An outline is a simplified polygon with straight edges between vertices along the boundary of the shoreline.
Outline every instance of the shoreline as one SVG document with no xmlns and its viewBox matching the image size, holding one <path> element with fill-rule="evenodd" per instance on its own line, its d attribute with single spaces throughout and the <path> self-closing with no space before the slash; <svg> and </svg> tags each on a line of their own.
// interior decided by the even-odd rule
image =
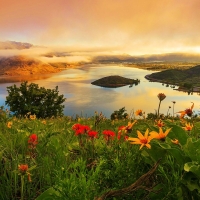
<svg viewBox="0 0 200 200">
<path fill-rule="evenodd" d="M 191 90 L 189 89 L 184 88 L 178 85 L 180 84 L 176 83 L 174 84 L 167 82 L 156 79 L 148 77 L 152 74 L 149 74 L 144 77 L 151 82 L 156 82 L 164 84 L 169 84 L 170 85 L 171 84 L 176 86 L 180 88 L 176 89 L 173 89 L 173 90 L 185 92 L 191 93 L 195 92 L 196 93 L 200 93 L 200 87 L 193 87 Z"/>
</svg>

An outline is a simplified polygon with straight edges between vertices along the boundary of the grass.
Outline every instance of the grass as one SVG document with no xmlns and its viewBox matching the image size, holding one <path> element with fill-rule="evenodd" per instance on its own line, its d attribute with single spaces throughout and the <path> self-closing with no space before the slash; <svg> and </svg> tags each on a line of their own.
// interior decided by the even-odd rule
<svg viewBox="0 0 200 200">
<path fill-rule="evenodd" d="M 199 152 L 200 143 L 199 136 L 200 125 L 199 118 L 190 118 L 183 120 L 166 116 L 161 120 L 165 125 L 162 129 L 164 132 L 171 128 L 170 133 L 162 140 L 155 139 L 150 140 L 151 150 L 144 146 L 139 151 L 140 145 L 130 143 L 125 136 L 133 138 L 138 138 L 137 131 L 144 135 L 146 130 L 159 132 L 158 121 L 156 123 L 154 118 L 146 118 L 142 116 L 131 115 L 131 118 L 110 120 L 96 113 L 90 118 L 79 118 L 73 119 L 67 116 L 55 118 L 43 119 L 39 119 L 28 116 L 19 119 L 8 115 L 6 111 L 1 110 L 0 121 L 0 159 L 1 163 L 0 168 L 0 199 L 6 200 L 15 199 L 31 200 L 52 199 L 64 199 L 87 200 L 100 199 L 107 192 L 114 191 L 113 195 L 103 198 L 116 200 L 143 199 L 198 199 L 200 190 L 199 181 L 200 173 L 198 169 L 200 165 Z M 121 189 L 126 188 L 141 178 L 144 174 L 148 173 L 159 159 L 161 160 L 157 168 L 152 175 L 145 178 L 143 182 L 137 185 L 135 190 L 131 189 L 126 193 L 119 192 Z M 95 137 L 90 137 L 86 128 L 83 134 L 78 134 L 74 127 L 75 124 L 79 126 L 89 127 L 94 132 Z M 191 131 L 187 131 L 181 128 L 190 122 L 193 126 Z M 115 133 L 115 136 L 107 137 L 104 133 L 105 129 Z M 170 141 L 176 139 L 180 142 L 176 145 Z M 121 136 L 119 139 L 119 127 L 125 127 L 121 131 Z M 23 165 L 27 165 L 29 169 L 22 169 Z M 34 140 L 33 133 L 38 137 Z M 135 119 L 137 122 L 130 125 Z"/>
</svg>

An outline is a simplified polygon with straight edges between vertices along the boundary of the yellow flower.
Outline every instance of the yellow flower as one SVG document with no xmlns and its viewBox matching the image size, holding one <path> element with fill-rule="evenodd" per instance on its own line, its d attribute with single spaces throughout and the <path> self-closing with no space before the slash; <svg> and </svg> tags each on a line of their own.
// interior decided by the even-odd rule
<svg viewBox="0 0 200 200">
<path fill-rule="evenodd" d="M 46 124 L 46 120 L 42 120 L 42 124 Z"/>
<path fill-rule="evenodd" d="M 179 141 L 176 139 L 170 141 L 175 144 L 179 144 Z"/>
<path fill-rule="evenodd" d="M 7 125 L 8 128 L 11 128 L 12 126 L 12 122 L 8 122 Z"/>
<path fill-rule="evenodd" d="M 189 123 L 186 123 L 184 128 L 183 126 L 183 129 L 187 131 L 191 131 L 193 127 L 193 125 Z"/>
<path fill-rule="evenodd" d="M 139 131 L 137 131 L 138 138 L 134 138 L 130 137 L 128 138 L 128 142 L 129 140 L 131 144 L 141 144 L 140 149 L 144 146 L 145 146 L 150 149 L 151 147 L 149 143 L 151 141 L 151 137 L 149 135 L 149 131 L 148 128 L 143 136 L 142 133 Z"/>
<path fill-rule="evenodd" d="M 158 133 L 154 131 L 153 130 L 150 134 L 152 139 L 155 139 L 153 138 L 158 139 L 164 141 L 165 141 L 165 139 L 170 131 L 172 129 L 170 128 L 165 131 L 165 134 L 162 129 L 162 128 L 159 127 L 159 133 Z"/>
<path fill-rule="evenodd" d="M 134 120 L 134 122 L 130 123 L 132 122 L 128 122 L 128 125 L 123 128 L 123 130 L 131 130 L 133 126 L 137 121 L 138 120 Z"/>
<path fill-rule="evenodd" d="M 192 105 L 191 108 L 185 109 L 187 110 L 176 112 L 181 114 L 180 117 L 181 118 L 182 118 L 186 115 L 188 115 L 190 118 L 192 116 L 193 110 L 192 112 L 194 105 L 193 101 L 192 103 L 191 101 Z"/>
<path fill-rule="evenodd" d="M 143 115 L 142 110 L 138 109 L 140 110 L 137 110 L 135 113 L 137 117 L 138 115 L 141 116 Z"/>
<path fill-rule="evenodd" d="M 30 115 L 30 119 L 33 120 L 37 119 L 36 118 L 36 115 L 34 114 L 35 115 Z"/>
</svg>

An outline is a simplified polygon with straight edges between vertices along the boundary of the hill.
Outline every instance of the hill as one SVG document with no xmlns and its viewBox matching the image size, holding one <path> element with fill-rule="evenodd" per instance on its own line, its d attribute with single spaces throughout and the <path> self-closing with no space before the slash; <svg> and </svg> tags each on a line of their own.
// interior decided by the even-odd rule
<svg viewBox="0 0 200 200">
<path fill-rule="evenodd" d="M 194 90 L 192 89 L 196 88 L 195 90 L 199 92 L 200 82 L 200 65 L 197 65 L 197 66 L 187 69 L 183 70 L 177 69 L 164 70 L 164 71 L 157 72 L 147 75 L 145 78 L 151 81 L 159 82 L 163 83 L 172 84 L 180 86 L 180 88 L 184 90 L 184 88 L 187 89 Z"/>
<path fill-rule="evenodd" d="M 133 84 L 137 85 L 139 82 L 138 78 L 137 80 L 126 78 L 116 75 L 117 76 L 110 76 L 104 77 L 93 82 L 91 84 L 103 87 L 113 88 L 120 87 L 128 85 L 132 86 Z"/>
<path fill-rule="evenodd" d="M 0 75 L 17 76 L 23 76 L 39 74 L 43 74 L 59 72 L 61 70 L 57 68 L 56 68 L 49 64 L 44 63 L 41 61 L 36 59 L 23 56 L 14 56 L 12 57 L 4 57 L 0 59 Z"/>
</svg>

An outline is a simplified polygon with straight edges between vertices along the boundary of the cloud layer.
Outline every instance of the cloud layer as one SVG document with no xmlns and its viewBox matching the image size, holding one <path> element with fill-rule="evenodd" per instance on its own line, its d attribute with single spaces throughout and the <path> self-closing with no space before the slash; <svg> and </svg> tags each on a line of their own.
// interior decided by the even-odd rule
<svg viewBox="0 0 200 200">
<path fill-rule="evenodd" d="M 153 0 L 143 0 L 139 1 L 133 0 L 127 0 L 123 1 L 119 0 L 82 0 L 84 1 L 76 0 L 33 0 L 20 0 L 16 1 L 10 0 L 1 0 L 0 13 L 0 25 L 1 29 L 0 36 L 0 40 L 12 40 L 24 42 L 28 42 L 39 45 L 51 46 L 77 47 L 85 48 L 89 47 L 94 49 L 99 48 L 103 48 L 111 52 L 128 53 L 134 55 L 174 52 L 200 52 L 200 29 L 199 22 L 200 14 L 199 10 L 200 4 L 200 0 Z"/>
</svg>

